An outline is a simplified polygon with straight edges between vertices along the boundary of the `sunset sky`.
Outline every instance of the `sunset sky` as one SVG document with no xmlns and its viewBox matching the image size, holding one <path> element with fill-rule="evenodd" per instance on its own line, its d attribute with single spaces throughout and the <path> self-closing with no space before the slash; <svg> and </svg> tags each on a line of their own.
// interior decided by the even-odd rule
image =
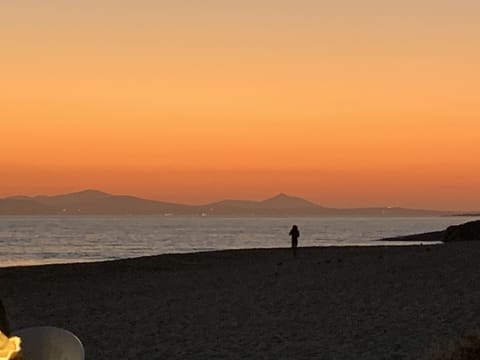
<svg viewBox="0 0 480 360">
<path fill-rule="evenodd" d="M 335 207 L 392 206 L 443 209 L 480 210 L 480 2 L 476 0 L 425 1 L 293 0 L 104 0 L 52 1 L 25 0 L 0 3 L 0 196 L 54 194 L 91 188 L 161 200 L 188 203 L 203 203 L 227 198 L 263 199 L 281 192 L 304 197 L 321 205 Z"/>
</svg>

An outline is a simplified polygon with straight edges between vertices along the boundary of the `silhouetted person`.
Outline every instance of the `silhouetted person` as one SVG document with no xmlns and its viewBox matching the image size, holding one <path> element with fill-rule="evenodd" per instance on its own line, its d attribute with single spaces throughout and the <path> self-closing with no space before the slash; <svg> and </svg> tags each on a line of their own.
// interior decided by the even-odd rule
<svg viewBox="0 0 480 360">
<path fill-rule="evenodd" d="M 297 225 L 293 225 L 289 233 L 289 234 L 291 237 L 291 243 L 294 257 L 296 257 L 297 250 L 298 244 L 298 239 L 300 235 Z"/>
<path fill-rule="evenodd" d="M 10 333 L 9 326 L 7 318 L 5 309 L 1 300 L 0 301 L 0 331 L 4 333 L 8 337 Z"/>
</svg>

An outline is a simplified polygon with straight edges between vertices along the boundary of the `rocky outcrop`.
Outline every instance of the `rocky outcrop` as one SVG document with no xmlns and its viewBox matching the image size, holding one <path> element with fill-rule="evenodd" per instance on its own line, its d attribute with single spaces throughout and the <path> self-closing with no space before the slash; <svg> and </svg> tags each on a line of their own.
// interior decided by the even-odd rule
<svg viewBox="0 0 480 360">
<path fill-rule="evenodd" d="M 462 224 L 449 226 L 446 230 L 425 233 L 408 235 L 381 239 L 378 241 L 393 241 L 416 242 L 450 242 L 469 241 L 480 240 L 480 220 L 469 222 Z"/>
<path fill-rule="evenodd" d="M 469 241 L 480 240 L 480 220 L 476 221 L 468 222 L 464 224 L 451 226 L 446 229 L 443 241 L 446 242 Z"/>
</svg>

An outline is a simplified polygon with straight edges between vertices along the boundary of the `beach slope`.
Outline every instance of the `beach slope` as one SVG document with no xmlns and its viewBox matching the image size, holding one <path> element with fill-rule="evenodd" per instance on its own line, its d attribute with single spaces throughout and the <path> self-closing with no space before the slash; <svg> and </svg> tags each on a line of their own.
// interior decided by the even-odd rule
<svg viewBox="0 0 480 360">
<path fill-rule="evenodd" d="M 480 243 L 472 242 L 427 246 L 373 247 L 301 248 L 296 259 L 288 249 L 267 249 L 228 251 L 179 255 L 167 255 L 98 263 L 0 268 L 0 294 L 8 313 L 12 330 L 39 325 L 50 325 L 66 328 L 77 334 L 84 343 L 88 359 L 337 359 L 410 359 L 420 357 L 426 349 L 454 340 L 466 331 L 478 328 L 480 324 Z"/>
</svg>

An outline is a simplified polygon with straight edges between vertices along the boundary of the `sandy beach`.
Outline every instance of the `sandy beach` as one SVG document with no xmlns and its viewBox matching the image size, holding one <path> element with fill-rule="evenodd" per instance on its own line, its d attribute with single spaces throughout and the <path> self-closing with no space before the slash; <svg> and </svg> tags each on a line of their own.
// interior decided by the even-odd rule
<svg viewBox="0 0 480 360">
<path fill-rule="evenodd" d="M 49 325 L 67 328 L 79 336 L 86 347 L 86 359 L 418 359 L 428 350 L 455 340 L 467 331 L 478 329 L 480 324 L 480 243 L 471 242 L 428 246 L 300 248 L 299 257 L 293 258 L 289 249 L 266 249 L 227 251 L 179 255 L 167 255 L 98 263 L 0 268 L 0 294 L 9 315 L 12 330 L 39 325 Z"/>
</svg>

